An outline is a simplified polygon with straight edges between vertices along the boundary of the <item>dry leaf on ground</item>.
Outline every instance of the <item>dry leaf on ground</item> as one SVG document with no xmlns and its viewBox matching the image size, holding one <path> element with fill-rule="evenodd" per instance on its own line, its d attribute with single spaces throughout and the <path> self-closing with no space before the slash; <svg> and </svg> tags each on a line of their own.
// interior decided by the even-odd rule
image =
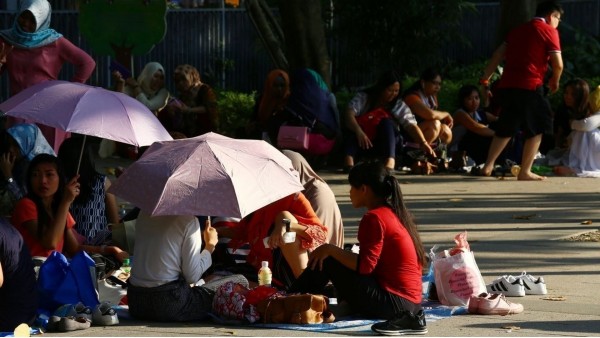
<svg viewBox="0 0 600 338">
<path fill-rule="evenodd" d="M 502 329 L 515 330 L 520 330 L 520 327 L 516 326 L 509 325 L 507 326 L 503 326 Z"/>
<path fill-rule="evenodd" d="M 592 220 L 585 220 L 581 222 L 581 224 L 586 225 L 590 225 L 592 224 Z"/>
<path fill-rule="evenodd" d="M 541 298 L 542 300 L 557 301 L 565 301 L 566 299 L 566 297 L 562 296 L 550 296 L 542 298 Z"/>
</svg>

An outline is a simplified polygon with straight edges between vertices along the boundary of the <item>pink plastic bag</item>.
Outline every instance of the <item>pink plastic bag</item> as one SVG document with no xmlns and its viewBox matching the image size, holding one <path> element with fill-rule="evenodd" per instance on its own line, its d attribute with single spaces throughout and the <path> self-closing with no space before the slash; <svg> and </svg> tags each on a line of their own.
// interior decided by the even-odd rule
<svg viewBox="0 0 600 338">
<path fill-rule="evenodd" d="M 433 259 L 434 272 L 438 298 L 442 304 L 456 306 L 467 306 L 471 296 L 486 292 L 485 282 L 482 277 L 475 260 L 473 252 L 469 250 L 469 245 L 466 239 L 467 235 L 466 231 L 455 236 L 456 247 L 448 250 L 449 256 L 434 254 Z"/>
</svg>

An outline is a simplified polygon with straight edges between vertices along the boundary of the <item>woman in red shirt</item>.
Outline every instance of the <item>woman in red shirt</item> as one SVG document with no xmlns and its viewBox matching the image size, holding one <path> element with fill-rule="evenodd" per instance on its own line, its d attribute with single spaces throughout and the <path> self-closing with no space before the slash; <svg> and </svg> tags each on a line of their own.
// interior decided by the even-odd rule
<svg viewBox="0 0 600 338">
<path fill-rule="evenodd" d="M 404 204 L 399 184 L 394 176 L 379 162 L 360 163 L 351 169 L 349 176 L 351 204 L 356 208 L 366 207 L 367 211 L 360 221 L 358 232 L 360 250 L 358 254 L 327 244 L 320 246 L 310 254 L 308 267 L 292 286 L 290 291 L 297 292 L 323 293 L 325 285 L 331 280 L 340 299 L 347 301 L 352 309 L 366 317 L 387 319 L 389 321 L 373 325 L 373 330 L 379 333 L 390 334 L 399 334 L 403 333 L 422 334 L 427 332 L 424 316 L 421 306 L 422 280 L 422 267 L 425 262 L 425 255 L 418 231 L 411 214 Z"/>
<path fill-rule="evenodd" d="M 128 257 L 127 253 L 114 246 L 97 246 L 79 245 L 73 229 L 75 222 L 69 211 L 69 207 L 80 192 L 79 175 L 66 182 L 63 168 L 56 156 L 41 153 L 32 159 L 27 172 L 27 196 L 21 199 L 15 207 L 12 217 L 11 222 L 21 234 L 32 256 L 48 257 L 54 251 L 61 252 L 69 257 L 81 250 L 92 253 L 98 253 L 104 255 L 113 255 L 120 261 Z"/>
</svg>

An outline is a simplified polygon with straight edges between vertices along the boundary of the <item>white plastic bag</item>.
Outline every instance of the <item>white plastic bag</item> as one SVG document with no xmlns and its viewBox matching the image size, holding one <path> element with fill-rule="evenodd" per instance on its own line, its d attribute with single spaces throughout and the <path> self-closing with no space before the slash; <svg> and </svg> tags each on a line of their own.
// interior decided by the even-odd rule
<svg viewBox="0 0 600 338">
<path fill-rule="evenodd" d="M 432 255 L 434 258 L 433 262 L 436 288 L 438 297 L 440 302 L 445 305 L 458 306 L 467 306 L 471 296 L 475 296 L 486 291 L 485 282 L 475 261 L 473 252 L 469 250 L 468 244 L 466 241 L 466 231 L 455 236 L 457 247 L 452 249 L 441 254 L 437 254 Z M 448 251 L 450 255 L 443 254 Z"/>
</svg>

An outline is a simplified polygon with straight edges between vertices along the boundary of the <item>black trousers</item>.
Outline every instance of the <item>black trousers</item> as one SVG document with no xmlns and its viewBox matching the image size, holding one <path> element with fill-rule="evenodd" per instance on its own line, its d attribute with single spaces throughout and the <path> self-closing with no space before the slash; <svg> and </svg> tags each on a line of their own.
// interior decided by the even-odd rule
<svg viewBox="0 0 600 338">
<path fill-rule="evenodd" d="M 339 298 L 348 302 L 353 311 L 359 313 L 367 318 L 386 319 L 391 319 L 399 315 L 404 311 L 409 311 L 416 314 L 422 308 L 420 304 L 414 303 L 404 298 L 391 293 L 381 288 L 375 278 L 369 275 L 362 275 L 346 267 L 331 257 L 329 257 L 323 261 L 323 270 L 319 271 L 308 268 L 303 272 L 290 288 L 289 292 L 301 292 L 317 294 L 322 294 L 327 283 L 331 281 L 336 288 Z"/>
</svg>

